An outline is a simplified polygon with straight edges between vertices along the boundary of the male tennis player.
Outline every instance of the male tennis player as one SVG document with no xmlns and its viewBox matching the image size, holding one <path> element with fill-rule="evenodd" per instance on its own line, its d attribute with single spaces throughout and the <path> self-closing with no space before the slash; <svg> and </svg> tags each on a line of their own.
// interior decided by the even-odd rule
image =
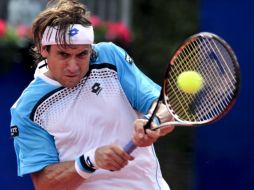
<svg viewBox="0 0 254 190">
<path fill-rule="evenodd" d="M 143 127 L 147 121 L 143 119 L 139 119 L 141 115 L 149 113 L 160 92 L 160 87 L 153 82 L 140 71 L 125 51 L 112 43 L 104 43 L 94 44 L 94 33 L 85 6 L 74 0 L 60 0 L 59 2 L 50 6 L 37 17 L 33 24 L 33 32 L 37 58 L 44 60 L 38 64 L 33 81 L 27 87 L 11 109 L 11 134 L 14 139 L 14 144 L 17 157 L 18 169 L 18 175 L 31 174 L 35 189 L 62 189 L 112 190 L 116 189 L 127 190 L 133 189 L 165 190 L 169 189 L 161 174 L 160 167 L 152 145 L 159 137 L 172 131 L 173 127 L 155 131 L 148 130 L 144 132 Z M 138 147 L 130 156 L 122 148 L 131 138 Z M 159 119 L 163 122 L 172 118 L 162 107 L 158 114 Z"/>
</svg>

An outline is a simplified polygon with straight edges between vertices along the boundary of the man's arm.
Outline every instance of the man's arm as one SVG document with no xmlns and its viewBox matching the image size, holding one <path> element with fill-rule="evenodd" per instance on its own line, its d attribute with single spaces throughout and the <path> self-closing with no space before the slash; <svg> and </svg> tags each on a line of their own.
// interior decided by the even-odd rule
<svg viewBox="0 0 254 190">
<path fill-rule="evenodd" d="M 80 176 L 77 172 L 75 168 L 75 161 L 68 161 L 60 163 L 53 164 L 46 167 L 42 170 L 38 172 L 31 174 L 34 185 L 37 190 L 42 190 L 40 189 L 47 190 L 53 190 L 76 189 L 85 179 Z M 131 155 L 127 154 L 120 146 L 115 144 L 111 144 L 97 148 L 95 152 L 95 163 L 98 168 L 102 168 L 107 170 L 116 171 L 121 169 L 127 165 L 129 160 L 130 161 L 134 159 Z"/>
<path fill-rule="evenodd" d="M 81 183 L 85 180 L 76 172 L 75 167 L 75 161 L 68 161 L 64 162 L 50 165 L 46 167 L 42 170 L 32 174 L 31 175 L 34 186 L 36 190 L 56 190 L 75 189 Z"/>
</svg>

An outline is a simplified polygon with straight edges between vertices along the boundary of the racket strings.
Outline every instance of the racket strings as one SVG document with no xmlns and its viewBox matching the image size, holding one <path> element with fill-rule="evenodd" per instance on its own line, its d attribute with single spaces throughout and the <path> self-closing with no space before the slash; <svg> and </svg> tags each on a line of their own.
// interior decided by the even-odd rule
<svg viewBox="0 0 254 190">
<path fill-rule="evenodd" d="M 231 100 L 229 97 L 233 95 L 234 95 L 235 79 L 233 76 L 236 76 L 232 73 L 234 70 L 229 69 L 229 64 L 226 64 L 226 57 L 228 62 L 232 60 L 228 59 L 227 56 L 227 52 L 222 52 L 226 50 L 225 49 L 219 48 L 219 44 L 214 40 L 203 39 L 208 42 L 206 44 L 205 42 L 205 47 L 209 54 L 209 50 L 211 49 L 215 52 L 216 52 L 213 56 L 217 55 L 218 56 L 212 58 L 211 60 L 212 64 L 210 64 L 215 66 L 215 68 L 211 68 L 210 72 L 211 72 L 212 75 L 213 73 L 212 80 L 208 80 L 206 81 L 211 81 L 213 83 L 209 85 L 216 85 L 216 87 L 214 91 L 213 92 L 219 95 L 224 97 L 225 99 L 218 97 L 218 100 L 223 100 L 227 101 L 224 105 L 225 106 L 221 106 L 222 110 L 229 104 Z M 223 102 L 220 102 L 222 103 L 218 105 L 223 105 Z M 213 63 L 214 61 L 219 62 L 217 63 Z M 215 61 L 218 59 L 219 61 Z M 221 66 L 221 68 L 217 67 Z M 215 80 L 218 79 L 220 80 Z"/>
<path fill-rule="evenodd" d="M 236 70 L 227 49 L 219 42 L 211 38 L 196 38 L 183 46 L 173 61 L 168 81 L 167 82 L 165 88 L 168 95 L 167 101 L 174 111 L 174 114 L 182 120 L 195 121 L 204 121 L 216 117 L 222 113 L 230 103 L 234 95 L 236 83 Z M 201 91 L 194 95 L 185 93 L 181 91 L 177 88 L 176 79 L 178 75 L 184 71 L 187 71 L 192 70 L 199 72 L 204 79 L 204 87 Z"/>
<path fill-rule="evenodd" d="M 235 79 L 236 73 L 234 72 L 235 70 L 235 68 L 230 68 L 230 66 L 234 65 L 232 64 L 225 64 L 229 61 L 232 62 L 232 60 L 229 56 L 229 54 L 225 53 L 224 54 L 225 48 L 221 46 L 221 44 L 214 40 L 209 40 L 213 43 L 213 47 L 214 45 L 216 52 L 217 50 L 219 56 L 217 57 L 221 59 L 221 63 L 224 63 L 224 65 L 223 65 L 225 70 L 228 71 L 226 76 L 230 79 L 229 82 L 233 82 L 232 81 L 236 82 L 236 77 Z"/>
<path fill-rule="evenodd" d="M 175 110 L 176 114 L 177 115 L 181 118 L 185 118 L 185 120 L 190 120 L 190 121 L 199 119 L 197 118 L 198 114 L 197 113 L 194 119 L 193 117 L 194 115 L 189 114 L 189 112 L 187 108 L 186 110 L 186 105 L 188 105 L 188 102 L 192 102 L 194 97 L 187 94 L 182 93 L 178 93 L 178 89 L 174 87 L 168 90 L 168 93 L 173 92 L 174 96 L 171 101 L 171 105 L 173 106 L 173 110 Z M 181 52 L 175 60 L 176 63 L 174 63 L 175 67 L 174 70 L 173 80 L 174 79 L 183 71 L 187 69 L 182 66 L 185 65 L 189 62 L 192 63 L 192 60 L 189 59 L 193 56 L 189 56 L 189 52 L 190 51 L 186 52 L 187 49 L 187 46 L 183 48 Z M 176 86 L 176 82 L 175 80 L 172 82 L 169 81 L 168 84 L 174 84 L 174 86 Z"/>
<path fill-rule="evenodd" d="M 194 48 L 192 43 L 190 43 L 189 46 L 187 46 L 185 47 L 187 51 L 187 52 L 185 51 L 181 52 L 185 55 L 181 56 L 178 57 L 185 59 L 186 62 L 190 63 L 195 62 L 193 63 L 200 61 L 197 57 L 201 57 L 197 54 L 194 53 L 196 52 L 200 52 L 200 50 L 196 48 L 199 48 L 199 46 L 195 46 Z M 201 120 L 205 114 L 200 112 L 196 112 L 195 118 L 196 117 L 197 117 L 196 120 Z M 187 102 L 189 102 L 193 101 L 193 99 L 189 99 L 191 98 L 191 96 L 187 96 Z M 201 102 L 197 102 L 198 99 L 195 100 L 196 105 L 198 103 L 200 103 L 199 104 L 203 102 L 201 100 Z M 214 101 L 210 101 L 210 103 L 213 103 L 217 101 L 216 98 Z M 193 68 L 192 69 L 188 63 L 189 69 L 188 67 L 187 69 L 192 70 Z M 186 102 L 186 98 L 181 98 L 185 101 L 183 102 Z M 215 96 L 211 97 L 211 100 L 215 99 L 213 97 Z M 194 50 L 197 49 L 196 51 Z M 183 68 L 185 69 L 187 68 L 185 68 Z M 215 116 L 215 113 L 214 114 Z"/>
<path fill-rule="evenodd" d="M 217 73 L 213 71 L 217 71 L 216 69 L 214 70 L 210 70 L 212 75 L 214 75 L 216 76 L 211 79 L 216 79 L 218 75 L 218 72 Z M 205 47 L 208 47 L 209 50 L 209 48 L 207 44 L 210 44 L 205 42 L 204 45 L 205 43 Z M 214 80 L 210 80 L 213 82 L 211 83 L 217 84 L 215 83 L 216 81 L 214 83 Z M 223 107 L 225 106 L 223 106 L 220 108 L 225 109 Z M 225 88 L 225 84 L 224 86 L 221 86 Z M 212 46 L 213 50 L 216 50 L 213 48 Z M 201 51 L 199 52 L 204 52 L 202 51 Z M 217 99 L 216 102 L 218 101 Z M 218 105 L 220 105 L 219 103 Z M 220 111 L 219 109 L 218 111 Z M 204 56 L 204 53 L 203 54 Z"/>
<path fill-rule="evenodd" d="M 217 64 L 212 64 L 215 65 L 217 67 L 221 66 L 223 68 L 218 68 L 214 70 L 211 72 L 216 71 L 218 72 L 216 73 L 220 75 L 222 73 L 218 73 L 220 71 L 222 72 L 224 70 L 225 75 L 222 75 L 226 77 L 223 79 L 227 80 L 227 82 L 233 86 L 233 81 L 236 81 L 234 76 L 235 76 L 232 72 L 233 70 L 229 68 L 229 65 L 225 63 L 229 62 L 227 61 L 232 61 L 226 56 L 228 54 L 224 52 L 226 50 L 221 48 L 220 49 L 220 44 L 216 43 L 216 41 L 214 40 L 203 39 L 207 41 L 207 43 L 205 43 L 207 51 L 209 52 L 209 49 L 211 49 L 216 53 L 211 55 L 215 56 L 212 59 L 212 61 L 216 61 L 216 59 L 218 59 Z M 226 83 L 221 83 L 224 84 L 228 84 Z M 226 59 L 227 57 L 227 60 Z M 221 63 L 223 64 L 220 64 Z"/>
<path fill-rule="evenodd" d="M 226 104 L 222 102 L 221 103 L 222 97 L 219 96 L 224 96 L 224 92 L 227 92 L 225 83 L 221 83 L 221 81 L 219 77 L 221 74 L 218 69 L 211 67 L 217 65 L 212 62 L 214 62 L 213 57 L 211 60 L 209 53 L 212 53 L 208 50 L 213 49 L 211 50 L 216 51 L 216 47 L 215 47 L 206 39 L 203 40 L 205 41 L 200 41 L 200 39 L 198 39 L 198 43 L 202 45 L 201 48 L 203 48 L 203 51 L 197 51 L 197 59 L 199 59 L 194 61 L 206 62 L 204 63 L 209 63 L 207 68 L 205 68 L 205 74 L 203 74 L 205 78 L 205 81 L 209 81 L 211 84 L 208 85 L 216 85 L 216 88 L 214 89 L 221 89 L 214 91 L 216 90 L 211 91 L 211 92 L 210 96 L 206 96 L 212 101 L 209 101 L 213 104 L 217 104 L 217 107 L 215 107 L 215 114 L 219 113 L 222 111 L 223 111 L 230 101 L 229 100 Z M 200 72 L 204 71 L 204 69 L 199 67 Z M 208 78 L 211 80 L 206 80 L 206 78 Z M 203 64 L 199 64 L 198 66 L 202 65 Z M 219 81 L 217 80 L 218 78 L 219 80 Z M 221 52 L 216 52 L 219 53 Z"/>
<path fill-rule="evenodd" d="M 199 61 L 211 62 L 215 60 L 212 59 L 207 59 L 207 57 L 209 58 L 210 58 L 210 56 L 208 57 L 206 49 L 210 49 L 215 50 L 213 46 L 211 47 L 210 48 L 211 45 L 209 41 L 205 39 L 204 41 L 200 41 L 198 38 L 198 43 L 204 46 L 204 47 L 201 46 L 201 48 L 205 48 L 203 51 L 196 51 L 203 54 L 199 55 L 198 53 L 197 56 L 198 59 L 204 57 L 205 60 L 200 59 L 202 60 Z M 223 105 L 219 104 L 220 103 L 219 100 L 222 100 L 218 96 L 216 100 L 215 92 L 216 91 L 212 91 L 211 95 L 210 100 L 215 100 L 213 101 L 209 101 L 213 103 L 211 104 L 217 103 L 218 107 L 219 106 L 217 111 L 218 113 L 225 109 Z M 213 80 L 209 80 L 214 84 L 218 84 L 218 81 L 216 80 L 220 74 L 221 73 L 215 72 L 219 70 L 217 70 L 213 68 L 208 68 L 209 70 L 209 72 L 204 76 L 207 76 L 207 74 L 214 75 L 210 77 Z M 226 88 L 223 82 L 221 88 Z M 213 64 L 209 64 L 209 67 L 212 65 L 215 65 Z M 222 92 L 222 89 L 221 90 L 218 92 Z M 208 53 L 210 53 L 209 50 Z M 196 56 L 193 57 L 196 58 Z M 193 45 L 192 43 L 191 45 Z M 209 44 L 210 46 L 208 46 Z M 200 70 L 202 70 L 201 68 Z M 221 84 L 220 82 L 219 84 Z M 224 93 L 220 93 L 222 94 Z M 214 96 L 215 98 L 213 98 Z"/>
<path fill-rule="evenodd" d="M 182 119 L 184 115 L 185 116 L 188 117 L 184 119 L 189 120 L 200 120 L 196 117 L 199 117 L 199 115 L 197 112 L 194 119 L 193 116 L 195 115 L 191 115 L 187 113 L 190 112 L 185 108 L 188 103 L 193 101 L 193 96 L 191 96 L 181 93 L 180 94 L 178 93 L 177 88 L 172 88 L 171 91 L 174 91 L 175 94 L 177 94 L 181 95 L 179 96 L 176 95 L 174 101 L 173 99 L 171 103 L 174 105 L 174 109 Z M 175 78 L 183 71 L 187 69 L 182 66 L 185 65 L 188 63 L 193 63 L 193 59 L 192 61 L 193 55 L 190 54 L 196 52 L 194 51 L 196 50 L 191 47 L 187 46 L 185 46 L 180 53 L 175 61 L 177 63 L 173 63 L 178 66 L 180 67 L 176 67 L 175 70 L 174 74 L 175 74 L 174 78 Z M 191 49 L 189 52 L 189 48 Z M 188 69 L 191 70 L 191 68 Z M 178 103 L 179 101 L 179 105 Z"/>
</svg>

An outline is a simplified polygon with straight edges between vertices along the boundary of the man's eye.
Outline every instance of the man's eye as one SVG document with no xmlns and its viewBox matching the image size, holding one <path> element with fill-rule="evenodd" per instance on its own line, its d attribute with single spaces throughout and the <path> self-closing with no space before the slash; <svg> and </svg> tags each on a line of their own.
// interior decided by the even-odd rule
<svg viewBox="0 0 254 190">
<path fill-rule="evenodd" d="M 86 51 L 81 53 L 78 55 L 78 56 L 82 58 L 82 57 L 86 57 L 90 54 Z"/>
<path fill-rule="evenodd" d="M 67 55 L 69 54 L 62 52 L 59 53 L 60 56 L 65 58 L 69 56 Z"/>
</svg>

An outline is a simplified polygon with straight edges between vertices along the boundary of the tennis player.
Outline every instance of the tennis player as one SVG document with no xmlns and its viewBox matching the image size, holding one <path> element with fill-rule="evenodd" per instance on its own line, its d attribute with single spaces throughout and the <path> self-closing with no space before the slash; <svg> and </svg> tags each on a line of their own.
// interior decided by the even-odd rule
<svg viewBox="0 0 254 190">
<path fill-rule="evenodd" d="M 35 55 L 39 62 L 33 80 L 23 92 L 11 109 L 11 134 L 14 140 L 14 145 L 17 157 L 18 175 L 31 174 L 35 189 L 62 189 L 113 190 L 117 189 L 126 190 L 148 189 L 153 190 L 168 190 L 169 188 L 162 176 L 159 164 L 152 144 L 161 136 L 171 132 L 173 127 L 153 131 L 149 130 L 144 131 L 143 127 L 147 121 L 142 115 L 149 114 L 160 93 L 160 87 L 141 72 L 127 53 L 122 49 L 112 43 L 102 43 L 94 44 L 94 34 L 85 5 L 73 0 L 60 0 L 39 14 L 33 23 L 33 31 L 35 46 Z M 122 148 L 131 138 L 138 147 L 130 156 Z M 156 119 L 162 122 L 171 120 L 171 117 L 162 105 Z"/>
</svg>

